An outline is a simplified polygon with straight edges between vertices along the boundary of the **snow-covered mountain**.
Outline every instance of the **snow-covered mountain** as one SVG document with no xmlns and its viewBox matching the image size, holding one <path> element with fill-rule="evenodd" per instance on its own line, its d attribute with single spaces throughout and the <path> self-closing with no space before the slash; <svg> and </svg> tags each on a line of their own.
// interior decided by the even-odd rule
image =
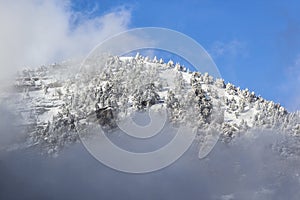
<svg viewBox="0 0 300 200">
<path fill-rule="evenodd" d="M 78 131 L 82 131 L 91 123 L 98 123 L 107 130 L 118 129 L 116 122 L 136 111 L 145 111 L 149 108 L 160 109 L 167 109 L 169 122 L 177 125 L 182 123 L 188 124 L 199 132 L 198 139 L 205 137 L 209 134 L 208 130 L 213 129 L 220 133 L 222 141 L 229 142 L 240 134 L 245 134 L 254 129 L 267 129 L 280 131 L 290 135 L 300 136 L 300 112 L 290 113 L 279 104 L 266 100 L 247 89 L 241 89 L 221 79 L 215 79 L 207 73 L 192 72 L 179 64 L 172 61 L 166 63 L 161 59 L 151 59 L 138 55 L 134 57 L 123 57 L 107 56 L 92 62 L 87 61 L 84 66 L 79 67 L 78 62 L 67 61 L 59 64 L 54 64 L 33 69 L 26 69 L 18 73 L 14 86 L 1 94 L 1 104 L 10 106 L 18 120 L 15 125 L 23 131 L 26 140 L 25 147 L 40 145 L 50 154 L 57 153 L 66 145 L 79 141 Z"/>
</svg>

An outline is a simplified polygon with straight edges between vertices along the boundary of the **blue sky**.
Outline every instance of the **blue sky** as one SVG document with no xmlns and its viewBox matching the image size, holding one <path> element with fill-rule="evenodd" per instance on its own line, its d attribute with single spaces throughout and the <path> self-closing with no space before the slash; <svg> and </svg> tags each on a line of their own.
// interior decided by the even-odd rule
<svg viewBox="0 0 300 200">
<path fill-rule="evenodd" d="M 15 68 L 9 66 L 35 66 L 74 57 L 87 52 L 104 39 L 114 34 L 131 28 L 142 27 L 162 27 L 172 29 L 183 33 L 193 38 L 205 48 L 212 56 L 226 82 L 230 82 L 242 88 L 249 88 L 265 98 L 282 104 L 290 110 L 300 110 L 300 2 L 296 0 L 283 1 L 271 0 L 259 0 L 249 1 L 229 0 L 225 1 L 217 0 L 162 1 L 138 0 L 115 1 L 103 0 L 30 0 L 26 1 L 0 1 L 0 23 L 1 27 L 0 38 L 0 66 L 1 72 L 0 76 L 4 74 L 2 68 Z"/>
<path fill-rule="evenodd" d="M 73 9 L 80 11 L 96 9 L 90 16 L 101 15 L 121 7 L 130 10 L 131 14 L 130 28 L 150 26 L 169 28 L 183 33 L 193 38 L 198 42 L 211 54 L 219 69 L 223 78 L 227 81 L 235 84 L 243 88 L 248 88 L 268 99 L 283 104 L 291 110 L 299 109 L 300 100 L 299 89 L 300 83 L 299 78 L 300 64 L 298 60 L 300 53 L 300 1 L 258 1 L 239 1 L 235 0 L 223 1 L 217 0 L 213 1 L 203 0 L 179 1 L 175 0 L 171 1 L 162 1 L 156 2 L 148 0 L 143 0 L 137 1 L 133 0 L 121 1 L 118 0 L 114 1 L 73 1 Z"/>
</svg>

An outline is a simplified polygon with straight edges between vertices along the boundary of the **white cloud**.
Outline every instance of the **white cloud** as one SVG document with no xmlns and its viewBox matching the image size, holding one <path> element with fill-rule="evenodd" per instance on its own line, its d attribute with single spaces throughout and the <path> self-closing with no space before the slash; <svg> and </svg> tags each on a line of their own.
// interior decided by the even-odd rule
<svg viewBox="0 0 300 200">
<path fill-rule="evenodd" d="M 215 41 L 209 51 L 213 57 L 218 58 L 216 57 L 231 56 L 229 57 L 244 56 L 246 53 L 246 44 L 243 42 L 235 39 L 226 43 L 224 42 L 219 41 Z"/>
<path fill-rule="evenodd" d="M 0 24 L 1 28 L 0 35 L 0 67 L 1 75 L 5 75 L 8 72 L 14 71 L 17 67 L 34 66 L 62 60 L 78 56 L 86 53 L 97 44 L 106 38 L 112 35 L 127 29 L 130 22 L 131 15 L 129 10 L 119 8 L 107 14 L 90 19 L 70 10 L 70 1 L 42 0 L 30 0 L 26 1 L 21 0 L 17 1 L 0 1 Z M 81 17 L 78 24 L 75 25 L 71 23 L 77 17 Z"/>
</svg>

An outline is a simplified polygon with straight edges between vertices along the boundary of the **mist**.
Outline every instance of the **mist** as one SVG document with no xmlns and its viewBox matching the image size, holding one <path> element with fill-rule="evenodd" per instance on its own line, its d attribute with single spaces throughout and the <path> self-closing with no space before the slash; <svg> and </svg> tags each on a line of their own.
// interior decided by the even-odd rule
<svg viewBox="0 0 300 200">
<path fill-rule="evenodd" d="M 167 168 L 147 174 L 130 174 L 117 171 L 106 167 L 91 156 L 81 143 L 74 144 L 66 148 L 55 158 L 42 154 L 38 147 L 9 151 L 1 151 L 0 156 L 0 199 L 133 199 L 194 199 L 231 200 L 235 199 L 242 200 L 269 200 L 286 199 L 299 200 L 300 175 L 299 164 L 300 159 L 296 156 L 285 157 L 277 150 L 276 145 L 283 145 L 286 141 L 295 139 L 270 131 L 252 131 L 240 136 L 235 139 L 230 143 L 218 142 L 212 152 L 205 159 L 198 159 L 199 144 L 196 140 L 188 151 L 178 160 Z M 116 143 L 124 138 L 123 146 L 134 145 L 119 133 L 111 133 L 110 138 Z M 160 136 L 164 142 L 168 142 L 170 135 Z M 141 149 L 141 144 L 136 146 Z"/>
<path fill-rule="evenodd" d="M 19 116 L 13 115 L 5 105 L 0 105 L 0 199 L 8 199 L 12 200 L 23 199 L 42 199 L 46 200 L 55 199 L 87 199 L 91 200 L 96 199 L 166 199 L 245 200 L 298 200 L 300 196 L 300 159 L 297 153 L 288 151 L 289 145 L 297 140 L 294 137 L 272 131 L 258 130 L 241 134 L 228 143 L 219 141 L 211 153 L 203 159 L 198 159 L 198 152 L 201 145 L 197 140 L 182 157 L 169 167 L 151 173 L 141 174 L 130 174 L 117 171 L 107 167 L 92 157 L 81 143 L 71 145 L 62 150 L 56 158 L 43 154 L 40 146 L 26 147 L 26 135 L 22 135 L 22 127 L 15 128 Z M 0 23 L 1 27 L 0 38 L 0 79 L 25 67 L 32 67 L 84 56 L 97 44 L 112 35 L 128 29 L 131 19 L 131 11 L 121 7 L 112 10 L 101 16 L 91 18 L 84 18 L 70 9 L 70 1 L 27 0 L 16 3 L 12 1 L 0 1 Z M 110 134 L 111 140 L 124 149 L 146 151 L 155 150 L 170 141 L 175 134 L 170 131 L 152 139 L 149 144 L 145 141 L 140 142 L 133 140 L 119 132 Z"/>
<path fill-rule="evenodd" d="M 52 63 L 84 56 L 96 45 L 112 35 L 116 34 L 127 29 L 130 23 L 131 18 L 131 14 L 130 10 L 120 7 L 111 10 L 102 15 L 91 18 L 86 17 L 84 13 L 76 12 L 71 9 L 72 1 L 44 0 L 30 0 L 26 1 L 0 1 L 0 24 L 1 26 L 0 39 L 1 44 L 0 49 L 0 78 L 5 78 L 12 73 L 15 73 L 17 69 L 21 69 L 27 67 L 34 67 Z"/>
</svg>

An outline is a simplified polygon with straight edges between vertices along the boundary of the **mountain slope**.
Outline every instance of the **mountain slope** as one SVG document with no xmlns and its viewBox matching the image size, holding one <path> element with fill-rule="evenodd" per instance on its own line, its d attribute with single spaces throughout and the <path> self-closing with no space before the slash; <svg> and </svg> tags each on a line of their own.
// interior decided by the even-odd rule
<svg viewBox="0 0 300 200">
<path fill-rule="evenodd" d="M 181 66 L 170 61 L 165 64 L 161 58 L 158 62 L 156 58 L 152 60 L 138 55 L 134 57 L 103 57 L 96 61 L 91 62 L 87 61 L 78 72 L 78 64 L 70 62 L 41 67 L 35 70 L 24 70 L 20 72 L 14 85 L 14 90 L 2 94 L 2 104 L 12 105 L 14 111 L 18 117 L 17 125 L 23 130 L 27 141 L 25 146 L 41 145 L 50 154 L 59 152 L 65 145 L 73 143 L 79 140 L 78 131 L 82 131 L 91 123 L 99 124 L 107 130 L 117 129 L 116 121 L 120 120 L 136 111 L 145 111 L 150 107 L 157 110 L 167 109 L 170 123 L 179 124 L 188 124 L 201 133 L 197 135 L 200 140 L 207 135 L 212 128 L 220 133 L 222 141 L 229 141 L 239 134 L 247 134 L 248 130 L 259 129 L 267 129 L 280 131 L 293 135 L 300 135 L 300 113 L 290 113 L 280 105 L 266 100 L 247 89 L 243 90 L 229 83 L 225 84 L 223 79 L 215 79 L 206 73 L 192 72 Z"/>
</svg>

